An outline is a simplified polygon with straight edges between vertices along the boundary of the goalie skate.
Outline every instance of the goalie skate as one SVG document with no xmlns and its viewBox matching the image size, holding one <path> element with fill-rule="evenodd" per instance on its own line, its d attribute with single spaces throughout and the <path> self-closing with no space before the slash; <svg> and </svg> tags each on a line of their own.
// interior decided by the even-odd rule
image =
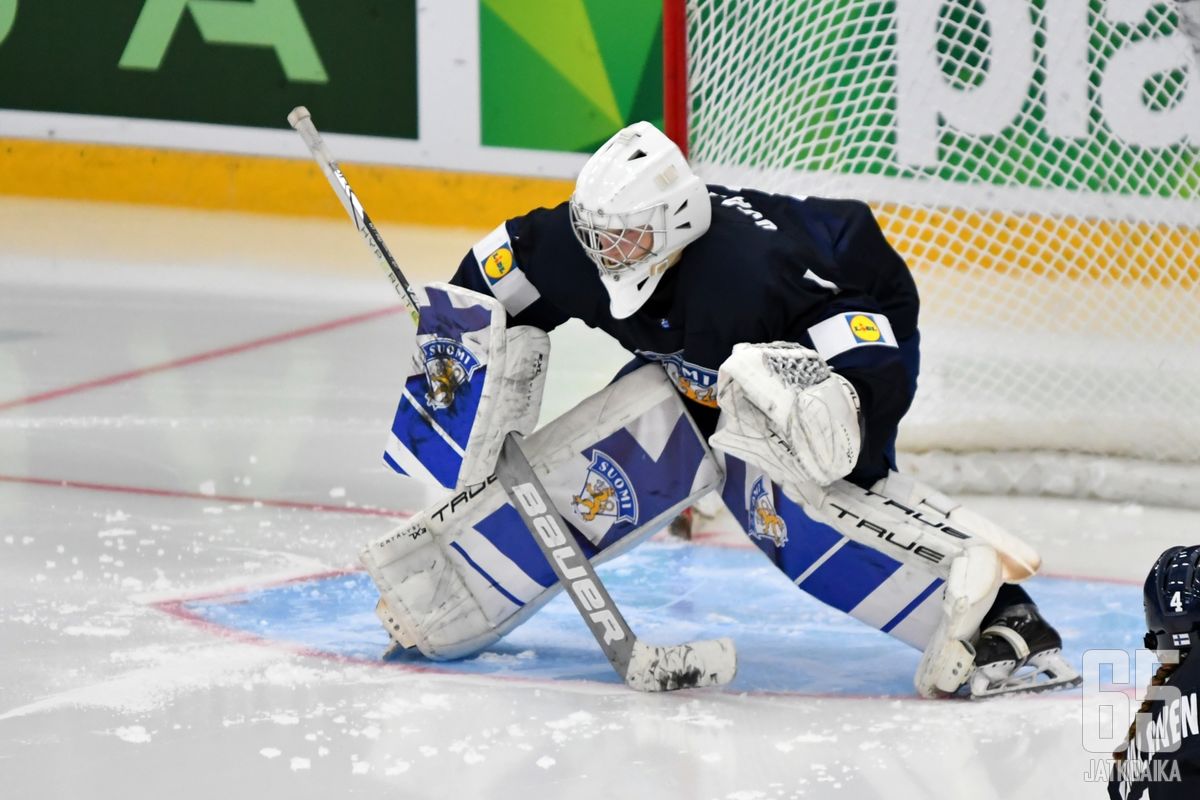
<svg viewBox="0 0 1200 800">
<path fill-rule="evenodd" d="M 1061 656 L 1062 638 L 1040 615 L 1035 605 L 1025 603 L 1007 607 L 983 628 L 976 644 L 975 668 L 969 680 L 970 695 L 973 699 L 1006 694 L 1039 692 L 1072 687 L 1082 683 L 1082 676 Z"/>
<path fill-rule="evenodd" d="M 705 525 L 711 527 L 717 517 L 724 509 L 724 504 L 719 493 L 714 492 L 701 496 L 693 505 L 683 510 L 668 526 L 668 533 L 672 536 L 685 540 L 692 539 L 693 532 Z"/>
<path fill-rule="evenodd" d="M 691 507 L 686 508 L 670 522 L 667 528 L 669 534 L 676 538 L 684 540 L 691 540 L 694 515 L 694 509 Z"/>
</svg>

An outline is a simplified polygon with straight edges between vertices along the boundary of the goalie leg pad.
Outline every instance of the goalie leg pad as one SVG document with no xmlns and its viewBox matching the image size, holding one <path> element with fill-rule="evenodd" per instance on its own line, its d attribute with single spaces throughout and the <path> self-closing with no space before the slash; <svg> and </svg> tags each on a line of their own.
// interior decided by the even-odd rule
<svg viewBox="0 0 1200 800">
<path fill-rule="evenodd" d="M 903 563 L 899 558 L 912 543 L 895 532 L 890 539 L 865 527 L 859 532 L 872 535 L 870 541 L 852 539 L 804 506 L 804 499 L 792 497 L 760 469 L 727 455 L 722 460 L 727 475 L 721 498 L 752 540 L 799 588 L 830 606 L 919 649 L 924 647 L 941 618 L 940 601 L 945 578 L 935 573 L 931 564 Z"/>
<path fill-rule="evenodd" d="M 920 695 L 928 697 L 955 693 L 971 676 L 974 665 L 974 650 L 969 642 L 975 635 L 984 616 L 992 604 L 1002 582 L 1000 558 L 992 547 L 982 542 L 967 547 L 951 562 L 942 602 L 942 618 L 925 646 L 923 656 L 914 678 L 914 685 Z"/>
<path fill-rule="evenodd" d="M 953 528 L 989 543 L 998 553 L 1002 562 L 1005 582 L 1018 583 L 1035 574 L 1041 566 L 1041 557 L 1031 545 L 997 524 L 946 495 L 910 476 L 891 471 L 885 478 L 872 487 L 872 491 L 885 498 L 885 502 L 915 520 L 942 520 Z"/>
<path fill-rule="evenodd" d="M 922 648 L 924 654 L 913 682 L 919 693 L 930 697 L 957 691 L 971 676 L 975 652 L 970 644 L 1006 577 L 1000 552 L 989 539 L 951 525 L 951 516 L 941 514 L 930 502 L 917 503 L 915 509 L 886 495 L 892 475 L 898 479 L 891 487 L 912 486 L 895 473 L 866 490 L 841 480 L 823 489 L 809 489 L 807 499 L 813 512 L 848 537 L 868 544 L 872 537 L 862 538 L 868 531 L 879 545 L 885 542 L 896 557 L 910 565 L 924 567 L 945 580 L 939 620 Z M 1037 561 L 1034 551 L 995 525 L 988 522 L 991 537 L 1009 546 L 1026 548 L 1017 554 L 1029 561 Z M 943 496 L 935 496 L 933 501 L 952 511 L 960 507 Z"/>
<path fill-rule="evenodd" d="M 754 541 L 802 589 L 826 603 L 925 652 L 913 684 L 925 696 L 954 691 L 970 677 L 974 654 L 969 645 L 1004 580 L 1004 564 L 997 549 L 987 538 L 953 528 L 948 517 L 929 504 L 913 502 L 911 494 L 898 501 L 883 493 L 907 484 L 894 474 L 867 490 L 840 480 L 825 488 L 810 484 L 794 499 L 763 472 L 727 455 L 723 460 L 727 476 L 723 499 Z M 1023 560 L 1036 562 L 1036 552 L 996 526 Z"/>
<path fill-rule="evenodd" d="M 722 474 L 669 379 L 657 365 L 650 365 L 620 379 L 525 440 L 524 449 L 538 475 L 593 563 L 616 556 L 664 525 L 693 500 L 719 486 Z M 457 492 L 425 510 L 397 530 L 366 547 L 361 557 L 404 636 L 395 636 L 433 658 L 458 658 L 488 646 L 527 618 L 559 589 L 554 573 L 497 482 L 493 480 Z"/>
</svg>

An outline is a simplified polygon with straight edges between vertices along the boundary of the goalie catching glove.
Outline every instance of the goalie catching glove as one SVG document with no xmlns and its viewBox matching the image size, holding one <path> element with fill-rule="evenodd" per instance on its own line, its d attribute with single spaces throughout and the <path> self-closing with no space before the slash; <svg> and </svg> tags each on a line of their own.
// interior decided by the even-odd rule
<svg viewBox="0 0 1200 800">
<path fill-rule="evenodd" d="M 791 342 L 775 342 L 766 344 L 738 344 L 719 369 L 717 402 L 722 411 L 717 430 L 709 439 L 712 446 L 762 468 L 784 486 L 827 485 L 851 472 L 858 458 L 862 437 L 858 394 L 846 379 L 832 371 L 816 351 Z"/>
</svg>

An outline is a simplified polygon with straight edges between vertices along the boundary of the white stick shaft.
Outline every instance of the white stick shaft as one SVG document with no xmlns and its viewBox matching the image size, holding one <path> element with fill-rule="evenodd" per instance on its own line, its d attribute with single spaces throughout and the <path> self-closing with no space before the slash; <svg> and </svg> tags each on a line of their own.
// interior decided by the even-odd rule
<svg viewBox="0 0 1200 800">
<path fill-rule="evenodd" d="M 356 227 L 384 270 L 415 324 L 419 319 L 419 312 L 407 280 L 347 181 L 338 164 L 329 152 L 307 109 L 298 105 L 288 116 L 289 123 L 300 135 Z"/>
</svg>

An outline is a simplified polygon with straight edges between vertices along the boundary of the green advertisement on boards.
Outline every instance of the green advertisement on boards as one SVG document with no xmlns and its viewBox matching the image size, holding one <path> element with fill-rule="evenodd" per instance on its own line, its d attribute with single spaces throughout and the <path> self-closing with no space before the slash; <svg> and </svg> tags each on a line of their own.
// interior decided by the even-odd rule
<svg viewBox="0 0 1200 800">
<path fill-rule="evenodd" d="M 642 0 L 480 0 L 481 143 L 485 145 L 580 152 L 591 152 L 625 124 L 644 119 L 662 125 L 662 2 Z"/>
<path fill-rule="evenodd" d="M 406 138 L 417 138 L 416 0 L 151 0 L 111 0 L 83 3 L 72 0 L 0 0 L 0 108 L 279 128 L 292 106 L 307 105 L 327 131 Z"/>
<path fill-rule="evenodd" d="M 765 26 L 752 5 L 730 0 L 707 0 L 708 25 L 693 25 L 688 47 L 703 53 L 731 45 L 724 37 L 735 37 L 736 63 L 713 62 L 704 76 L 708 87 L 740 86 L 743 76 L 753 77 L 736 110 L 737 119 L 758 121 L 771 135 L 748 135 L 737 156 L 745 166 L 981 183 L 1029 188 L 1182 199 L 1194 198 L 1200 190 L 1200 91 L 1183 37 L 1176 4 L 1146 0 L 829 0 L 796 4 L 794 11 Z M 692 140 L 712 141 L 723 136 L 723 109 L 703 94 L 692 97 Z M 767 41 L 750 48 L 755 34 Z"/>
</svg>

